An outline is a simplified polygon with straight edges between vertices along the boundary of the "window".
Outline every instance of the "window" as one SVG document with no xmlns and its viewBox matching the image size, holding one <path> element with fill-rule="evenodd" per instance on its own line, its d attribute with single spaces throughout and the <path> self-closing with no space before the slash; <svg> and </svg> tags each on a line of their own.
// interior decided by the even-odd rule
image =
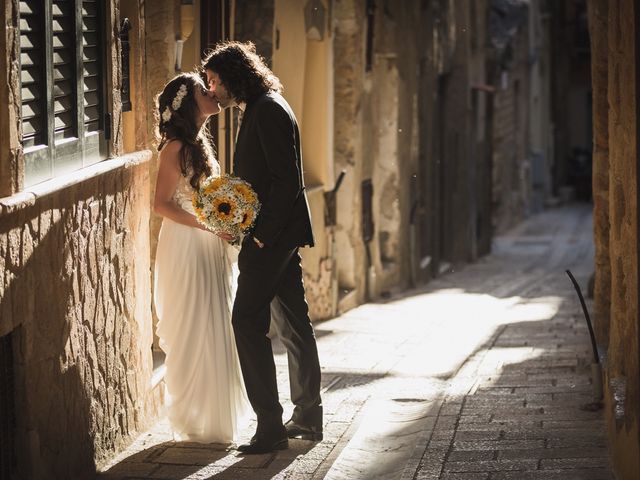
<svg viewBox="0 0 640 480">
<path fill-rule="evenodd" d="M 104 103 L 103 14 L 102 0 L 20 0 L 20 43 L 22 140 L 25 156 L 25 185 L 29 186 L 97 162 L 107 157 L 107 148 L 105 130 L 109 126 L 105 119 Z"/>
<path fill-rule="evenodd" d="M 365 72 L 371 72 L 373 65 L 373 49 L 375 17 L 375 11 L 376 9 L 375 0 L 366 0 L 366 32 L 365 55 Z"/>
</svg>

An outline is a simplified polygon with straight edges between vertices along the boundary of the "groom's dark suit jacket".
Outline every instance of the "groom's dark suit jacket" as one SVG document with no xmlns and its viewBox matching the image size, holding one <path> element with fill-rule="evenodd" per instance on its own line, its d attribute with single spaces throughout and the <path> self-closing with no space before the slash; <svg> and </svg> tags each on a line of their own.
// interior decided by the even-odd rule
<svg viewBox="0 0 640 480">
<path fill-rule="evenodd" d="M 279 93 L 268 92 L 247 104 L 237 138 L 234 162 L 234 173 L 250 183 L 257 194 L 262 206 L 252 234 L 267 246 L 276 245 L 291 248 L 314 245 L 314 241 L 308 204 L 304 186 L 299 129 L 295 115 L 286 101 Z"/>
</svg>

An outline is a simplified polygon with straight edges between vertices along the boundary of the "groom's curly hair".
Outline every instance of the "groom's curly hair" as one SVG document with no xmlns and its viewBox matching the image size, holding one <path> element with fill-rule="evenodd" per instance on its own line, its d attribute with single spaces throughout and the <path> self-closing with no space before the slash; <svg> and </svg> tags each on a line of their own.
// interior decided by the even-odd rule
<svg viewBox="0 0 640 480">
<path fill-rule="evenodd" d="M 202 72 L 209 69 L 218 75 L 222 83 L 237 102 L 249 102 L 269 91 L 282 92 L 282 85 L 280 81 L 267 66 L 263 58 L 258 55 L 254 44 L 250 42 L 225 41 L 217 44 L 215 48 L 207 54 L 201 65 Z"/>
</svg>

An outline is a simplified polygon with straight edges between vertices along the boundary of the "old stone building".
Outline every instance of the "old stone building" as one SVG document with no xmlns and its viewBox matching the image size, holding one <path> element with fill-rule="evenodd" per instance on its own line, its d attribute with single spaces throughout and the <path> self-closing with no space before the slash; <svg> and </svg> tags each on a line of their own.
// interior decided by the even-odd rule
<svg viewBox="0 0 640 480">
<path fill-rule="evenodd" d="M 342 308 L 427 280 L 456 264 L 470 261 L 489 250 L 491 233 L 489 127 L 485 121 L 490 105 L 486 74 L 486 2 L 362 2 L 339 1 L 334 3 L 335 29 L 335 170 L 346 170 L 344 185 L 338 195 L 337 262 Z"/>
<path fill-rule="evenodd" d="M 152 340 L 149 247 L 149 152 L 141 147 L 149 142 L 143 130 L 131 139 L 125 138 L 123 124 L 144 118 L 146 107 L 140 97 L 131 99 L 136 111 L 128 119 L 120 42 L 106 33 L 121 30 L 121 13 L 117 2 L 81 2 L 82 9 L 75 9 L 70 2 L 8 1 L 0 14 L 6 28 L 1 36 L 2 88 L 0 180 L 0 352 L 0 441 L 2 478 L 87 478 L 99 462 L 126 444 L 131 433 L 146 427 L 155 416 L 161 399 L 150 387 L 152 368 L 150 345 Z M 145 51 L 138 47 L 131 51 L 134 84 L 139 81 Z M 132 38 L 144 31 L 138 22 Z"/>
<path fill-rule="evenodd" d="M 633 0 L 619 0 L 613 1 L 589 0 L 589 22 L 592 56 L 593 110 L 593 176 L 595 259 L 595 329 L 604 370 L 604 401 L 612 458 L 617 478 L 628 480 L 637 478 L 640 467 L 640 365 L 638 304 L 638 245 L 638 189 L 640 153 L 640 7 Z"/>
<path fill-rule="evenodd" d="M 4 108 L 0 117 L 2 129 L 0 156 L 0 372 L 0 478 L 90 478 L 99 465 L 157 418 L 163 398 L 161 358 L 153 356 L 152 269 L 160 220 L 149 212 L 156 174 L 154 96 L 178 70 L 189 70 L 199 63 L 203 51 L 220 39 L 246 36 L 256 42 L 286 86 L 288 98 L 301 123 L 306 162 L 306 177 L 317 240 L 316 249 L 304 251 L 304 270 L 313 318 L 327 318 L 337 311 L 337 280 L 333 273 L 334 251 L 332 216 L 325 213 L 325 194 L 333 185 L 333 102 L 332 37 L 327 4 L 320 2 L 323 17 L 307 19 L 303 2 L 263 2 L 259 16 L 225 1 L 190 1 L 134 2 L 72 2 L 15 0 L 7 3 L 0 16 L 7 27 L 1 40 Z M 229 172 L 237 117 L 228 112 L 213 121 L 220 163 Z"/>
<path fill-rule="evenodd" d="M 493 0 L 434 0 L 430 1 L 354 0 L 202 0 L 106 1 L 9 0 L 0 14 L 6 28 L 0 39 L 3 80 L 0 93 L 0 181 L 0 479 L 89 478 L 99 466 L 157 418 L 163 402 L 162 357 L 154 338 L 152 286 L 156 241 L 161 219 L 150 212 L 156 172 L 154 97 L 176 72 L 191 70 L 217 41 L 230 38 L 253 41 L 281 80 L 301 128 L 306 180 L 317 245 L 302 252 L 308 300 L 314 320 L 329 318 L 356 305 L 426 281 L 490 251 L 493 230 L 507 227 L 543 205 L 556 193 L 552 133 L 544 128 L 552 121 L 549 10 L 542 1 L 518 2 L 515 34 L 497 43 L 492 14 L 506 3 Z M 238 115 L 226 110 L 211 121 L 221 167 L 230 172 Z M 514 51 L 511 64 L 505 51 Z"/>
</svg>

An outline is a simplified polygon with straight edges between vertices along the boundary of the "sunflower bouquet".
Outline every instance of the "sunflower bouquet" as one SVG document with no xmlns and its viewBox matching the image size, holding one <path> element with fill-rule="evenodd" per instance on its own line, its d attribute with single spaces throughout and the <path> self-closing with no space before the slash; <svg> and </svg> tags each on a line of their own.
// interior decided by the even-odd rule
<svg viewBox="0 0 640 480">
<path fill-rule="evenodd" d="M 226 233 L 238 238 L 252 227 L 260 210 L 261 205 L 256 194 L 249 183 L 237 177 L 227 174 L 220 176 L 211 176 L 204 180 L 199 189 L 194 191 L 192 198 L 192 202 L 198 222 L 210 230 L 219 233 Z"/>
</svg>

